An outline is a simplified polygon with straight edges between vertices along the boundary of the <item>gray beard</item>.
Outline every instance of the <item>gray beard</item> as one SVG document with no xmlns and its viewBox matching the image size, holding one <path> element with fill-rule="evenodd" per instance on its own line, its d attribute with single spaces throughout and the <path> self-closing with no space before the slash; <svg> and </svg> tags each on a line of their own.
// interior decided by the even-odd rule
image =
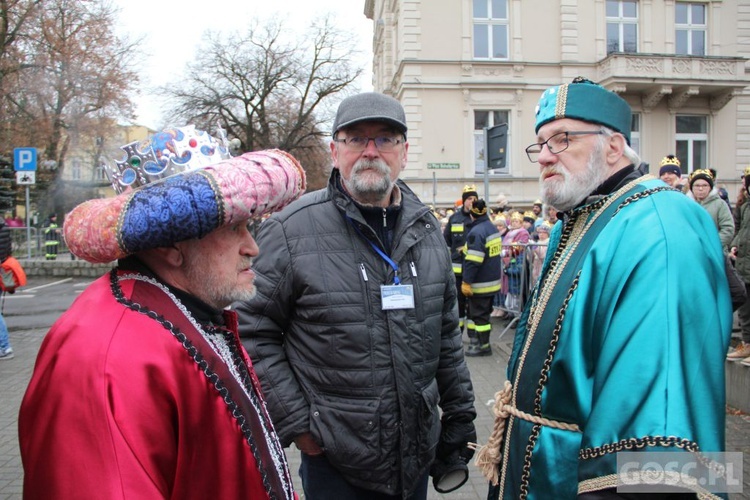
<svg viewBox="0 0 750 500">
<path fill-rule="evenodd" d="M 381 160 L 366 160 L 362 159 L 356 162 L 351 172 L 350 179 L 342 179 L 343 184 L 349 194 L 357 201 L 363 204 L 378 204 L 389 195 L 393 187 L 393 183 L 390 177 L 390 171 L 385 163 Z M 373 181 L 369 179 L 365 180 L 360 174 L 361 171 L 372 167 L 382 174 L 382 177 Z"/>
</svg>

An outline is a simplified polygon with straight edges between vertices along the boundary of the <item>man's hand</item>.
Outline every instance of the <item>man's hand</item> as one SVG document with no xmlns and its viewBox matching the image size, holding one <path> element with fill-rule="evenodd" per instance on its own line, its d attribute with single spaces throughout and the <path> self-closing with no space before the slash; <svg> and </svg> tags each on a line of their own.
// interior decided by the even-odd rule
<svg viewBox="0 0 750 500">
<path fill-rule="evenodd" d="M 323 454 L 323 450 L 315 441 L 311 433 L 308 432 L 297 436 L 294 440 L 296 447 L 303 453 L 310 456 L 314 456 Z"/>
<path fill-rule="evenodd" d="M 461 291 L 463 295 L 469 297 L 473 296 L 473 292 L 469 283 L 463 282 L 462 281 L 461 287 Z"/>
</svg>

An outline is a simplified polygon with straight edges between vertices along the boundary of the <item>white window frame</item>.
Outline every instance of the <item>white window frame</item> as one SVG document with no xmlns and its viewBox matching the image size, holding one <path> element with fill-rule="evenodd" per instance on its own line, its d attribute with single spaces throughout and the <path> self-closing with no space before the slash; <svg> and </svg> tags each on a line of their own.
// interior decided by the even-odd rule
<svg viewBox="0 0 750 500">
<path fill-rule="evenodd" d="M 486 163 L 486 156 L 485 129 L 501 124 L 495 122 L 495 113 L 505 113 L 506 118 L 508 125 L 508 139 L 506 149 L 506 163 L 504 169 L 493 169 L 489 174 L 490 176 L 497 175 L 506 175 L 510 173 L 510 133 L 511 127 L 510 125 L 511 109 L 476 109 L 472 111 L 473 123 L 476 124 L 476 113 L 481 112 L 488 113 L 488 123 L 485 127 L 473 130 L 472 134 L 474 145 L 474 176 L 484 176 L 484 171 Z"/>
<path fill-rule="evenodd" d="M 633 150 L 640 155 L 641 143 L 641 113 L 633 113 L 632 118 L 630 134 L 630 145 Z"/>
<path fill-rule="evenodd" d="M 473 16 L 474 4 L 478 2 L 485 3 L 488 15 L 486 18 L 479 18 L 473 17 L 472 29 L 472 50 L 473 58 L 477 60 L 508 60 L 510 56 L 510 49 L 509 45 L 510 37 L 509 8 L 510 10 L 510 4 L 509 0 L 500 0 L 505 2 L 505 6 L 506 18 L 494 17 L 500 13 L 493 13 L 492 8 L 493 0 L 472 0 L 472 16 Z M 506 54 L 502 57 L 497 57 L 493 54 L 495 27 L 505 27 L 505 35 L 504 46 Z M 479 43 L 475 35 L 476 31 L 481 28 L 486 29 L 487 43 L 487 56 L 478 56 L 476 44 Z"/>
<path fill-rule="evenodd" d="M 709 10 L 707 3 L 687 2 L 676 2 L 675 7 L 675 51 L 677 55 L 684 55 L 705 56 L 707 51 L 707 33 L 708 29 L 707 18 Z M 693 34 L 697 32 L 703 33 L 703 53 L 695 53 L 693 46 Z M 693 6 L 702 6 L 704 11 L 703 14 L 704 22 L 700 24 L 692 21 Z M 678 24 L 677 19 L 677 7 L 684 4 L 687 8 L 687 23 L 683 24 Z M 687 36 L 687 46 L 685 52 L 679 52 L 677 44 L 677 35 L 681 32 L 686 32 Z"/>
<path fill-rule="evenodd" d="M 607 0 L 606 3 L 615 2 L 618 4 L 618 15 L 615 17 L 606 16 L 607 38 L 606 37 L 607 48 L 607 55 L 614 52 L 632 52 L 630 51 L 626 51 L 624 46 L 625 40 L 624 29 L 626 25 L 635 27 L 635 49 L 633 52 L 637 52 L 639 43 L 639 5 L 637 1 L 627 0 Z M 618 30 L 618 46 L 616 50 L 610 50 L 609 26 L 616 23 Z M 625 17 L 623 14 L 623 3 L 634 3 L 636 10 L 635 17 Z"/>
<path fill-rule="evenodd" d="M 75 158 L 73 158 L 71 162 L 72 163 L 71 168 L 71 176 L 72 180 L 77 180 L 75 181 L 81 180 L 81 163 L 79 159 Z"/>
<path fill-rule="evenodd" d="M 675 152 L 680 160 L 683 173 L 689 174 L 695 170 L 708 168 L 709 145 L 708 140 L 709 121 L 706 115 L 681 114 L 675 116 L 675 130 L 677 130 L 677 120 L 681 117 L 696 117 L 701 118 L 704 122 L 705 127 L 705 132 L 675 132 Z M 701 164 L 697 165 L 694 160 L 696 143 L 704 143 L 704 152 L 703 157 L 699 159 Z M 686 143 L 685 154 L 683 154 L 679 145 L 680 141 Z"/>
</svg>

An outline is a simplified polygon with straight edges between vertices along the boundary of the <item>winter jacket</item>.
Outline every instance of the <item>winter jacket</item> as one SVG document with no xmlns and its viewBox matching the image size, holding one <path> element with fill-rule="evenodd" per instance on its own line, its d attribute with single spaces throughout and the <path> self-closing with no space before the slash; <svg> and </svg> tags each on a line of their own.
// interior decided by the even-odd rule
<svg viewBox="0 0 750 500">
<path fill-rule="evenodd" d="M 464 247 L 469 230 L 469 227 L 472 223 L 471 217 L 468 213 L 464 212 L 463 208 L 458 208 L 456 212 L 450 217 L 444 231 L 444 238 L 450 250 L 453 270 L 456 275 L 461 275 L 464 258 Z"/>
<path fill-rule="evenodd" d="M 731 243 L 731 247 L 737 247 L 737 254 L 735 262 L 735 267 L 745 282 L 750 284 L 750 202 L 746 202 L 735 208 L 735 214 L 738 229 Z"/>
<path fill-rule="evenodd" d="M 735 225 L 733 216 L 726 202 L 718 196 L 718 191 L 714 188 L 703 201 L 696 200 L 711 216 L 717 228 L 722 246 L 725 252 L 728 252 L 731 243 L 734 236 L 734 229 Z M 695 199 L 691 192 L 687 195 Z"/>
<path fill-rule="evenodd" d="M 473 389 L 464 358 L 457 314 L 455 279 L 438 221 L 402 181 L 396 181 L 401 193 L 401 212 L 395 227 L 391 259 L 398 264 L 400 283 L 413 286 L 415 308 L 387 310 L 381 309 L 381 286 L 394 284 L 394 271 L 364 237 L 377 239 L 353 201 L 340 188 L 340 172 L 334 168 L 327 189 L 309 193 L 263 223 L 256 238 L 261 252 L 253 264 L 257 293 L 254 299 L 239 305 L 240 332 L 262 384 L 271 417 L 285 447 L 301 434 L 311 432 L 329 460 L 351 484 L 390 495 L 408 495 L 431 466 L 441 432 L 439 402 L 445 423 L 474 421 Z"/>
<path fill-rule="evenodd" d="M 501 285 L 502 264 L 501 260 L 502 238 L 497 228 L 486 214 L 476 219 L 469 230 L 466 245 L 466 255 L 463 268 L 463 282 L 470 284 L 474 295 L 492 295 L 500 291 Z"/>
</svg>

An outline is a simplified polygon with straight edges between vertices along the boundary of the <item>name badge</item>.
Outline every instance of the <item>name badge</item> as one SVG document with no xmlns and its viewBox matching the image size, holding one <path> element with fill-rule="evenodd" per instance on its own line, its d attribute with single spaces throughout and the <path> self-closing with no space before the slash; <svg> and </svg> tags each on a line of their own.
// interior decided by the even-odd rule
<svg viewBox="0 0 750 500">
<path fill-rule="evenodd" d="M 413 286 L 411 285 L 381 285 L 381 294 L 382 310 L 405 309 L 411 309 L 415 308 Z"/>
</svg>

